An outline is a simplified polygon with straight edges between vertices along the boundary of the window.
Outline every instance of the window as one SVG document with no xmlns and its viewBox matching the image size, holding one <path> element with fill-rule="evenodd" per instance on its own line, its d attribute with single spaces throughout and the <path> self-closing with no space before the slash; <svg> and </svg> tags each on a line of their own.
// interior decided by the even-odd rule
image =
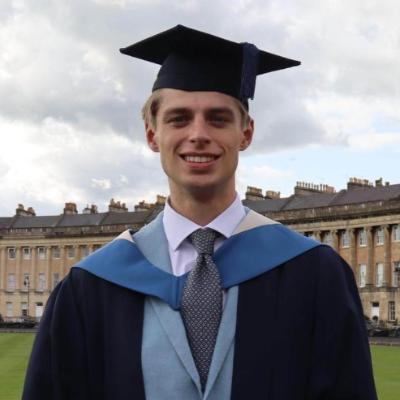
<svg viewBox="0 0 400 400">
<path fill-rule="evenodd" d="M 39 247 L 37 248 L 38 254 L 39 261 L 40 260 L 45 260 L 46 258 L 46 248 L 44 247 Z"/>
<path fill-rule="evenodd" d="M 68 258 L 74 258 L 75 256 L 75 248 L 72 246 L 67 246 L 67 254 Z"/>
<path fill-rule="evenodd" d="M 383 285 L 384 275 L 384 267 L 383 263 L 377 263 L 376 266 L 376 285 L 377 287 L 381 287 Z"/>
<path fill-rule="evenodd" d="M 400 261 L 394 261 L 393 264 L 392 274 L 392 278 L 393 286 L 396 287 L 400 287 Z"/>
<path fill-rule="evenodd" d="M 376 231 L 375 238 L 376 236 L 376 244 L 379 245 L 383 245 L 384 243 L 384 230 L 382 228 L 378 228 Z"/>
<path fill-rule="evenodd" d="M 341 247 L 345 248 L 348 247 L 349 247 L 349 234 L 347 230 L 345 231 L 343 231 L 341 235 Z"/>
<path fill-rule="evenodd" d="M 30 278 L 29 273 L 24 273 L 23 276 L 23 280 L 21 289 L 24 291 L 28 291 L 30 284 Z"/>
<path fill-rule="evenodd" d="M 43 303 L 41 302 L 37 302 L 35 308 L 35 317 L 40 320 L 41 316 L 42 318 L 43 310 Z"/>
<path fill-rule="evenodd" d="M 333 245 L 333 240 L 332 233 L 330 232 L 326 232 L 323 236 L 323 243 L 328 245 L 331 246 Z"/>
<path fill-rule="evenodd" d="M 58 246 L 54 247 L 52 247 L 52 257 L 56 259 L 59 259 L 60 257 L 60 247 Z"/>
<path fill-rule="evenodd" d="M 372 302 L 371 305 L 371 317 L 373 321 L 377 322 L 379 321 L 380 311 L 380 303 L 378 302 Z"/>
<path fill-rule="evenodd" d="M 15 247 L 9 247 L 8 250 L 8 259 L 15 259 L 16 257 L 16 251 Z"/>
<path fill-rule="evenodd" d="M 7 290 L 10 291 L 15 291 L 15 283 L 16 285 L 15 278 L 15 274 L 11 273 L 12 274 L 8 274 L 7 285 Z"/>
<path fill-rule="evenodd" d="M 360 229 L 358 235 L 358 243 L 360 247 L 365 246 L 367 245 L 367 241 L 366 230 L 364 229 Z"/>
<path fill-rule="evenodd" d="M 21 315 L 24 317 L 28 316 L 28 306 L 27 302 L 21 302 Z"/>
<path fill-rule="evenodd" d="M 29 247 L 23 247 L 23 259 L 25 260 L 29 260 L 31 257 L 31 248 Z"/>
<path fill-rule="evenodd" d="M 395 302 L 393 301 L 389 301 L 388 304 L 388 320 L 390 321 L 394 321 L 396 319 L 395 312 Z"/>
<path fill-rule="evenodd" d="M 83 258 L 89 255 L 89 250 L 88 246 L 84 245 L 86 246 L 82 246 L 81 250 L 81 254 L 82 258 Z"/>
<path fill-rule="evenodd" d="M 38 283 L 37 290 L 40 291 L 44 291 L 46 287 L 46 281 L 45 274 L 43 273 L 39 273 L 38 276 Z"/>
<path fill-rule="evenodd" d="M 359 286 L 361 287 L 365 287 L 366 285 L 366 264 L 360 264 L 359 267 Z"/>
<path fill-rule="evenodd" d="M 6 316 L 9 317 L 13 317 L 13 303 L 11 302 L 6 302 Z"/>
<path fill-rule="evenodd" d="M 392 227 L 393 235 L 393 241 L 400 241 L 400 225 L 396 225 Z"/>
<path fill-rule="evenodd" d="M 60 276 L 59 273 L 53 273 L 53 290 L 56 287 L 60 280 Z"/>
<path fill-rule="evenodd" d="M 314 232 L 310 232 L 312 233 L 307 234 L 307 238 L 308 236 L 309 238 L 314 240 L 318 240 L 316 234 Z"/>
</svg>

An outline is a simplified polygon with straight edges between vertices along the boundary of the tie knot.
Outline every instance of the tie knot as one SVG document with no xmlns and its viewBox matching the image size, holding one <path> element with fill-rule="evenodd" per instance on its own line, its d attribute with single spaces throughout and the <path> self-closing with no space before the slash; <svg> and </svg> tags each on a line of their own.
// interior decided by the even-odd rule
<svg viewBox="0 0 400 400">
<path fill-rule="evenodd" d="M 218 233 L 214 230 L 210 228 L 206 228 L 204 229 L 199 229 L 193 232 L 189 237 L 196 250 L 199 254 L 207 254 L 212 255 L 214 251 L 214 243 Z"/>
</svg>

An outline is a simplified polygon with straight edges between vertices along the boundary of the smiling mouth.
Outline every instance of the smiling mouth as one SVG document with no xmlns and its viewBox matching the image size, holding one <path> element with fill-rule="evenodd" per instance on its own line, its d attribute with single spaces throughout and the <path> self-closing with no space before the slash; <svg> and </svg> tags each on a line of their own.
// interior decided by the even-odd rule
<svg viewBox="0 0 400 400">
<path fill-rule="evenodd" d="M 186 162 L 197 163 L 208 163 L 213 161 L 217 159 L 219 157 L 217 156 L 208 156 L 210 155 L 204 156 L 192 156 L 186 155 L 188 156 L 183 156 L 183 158 Z"/>
</svg>

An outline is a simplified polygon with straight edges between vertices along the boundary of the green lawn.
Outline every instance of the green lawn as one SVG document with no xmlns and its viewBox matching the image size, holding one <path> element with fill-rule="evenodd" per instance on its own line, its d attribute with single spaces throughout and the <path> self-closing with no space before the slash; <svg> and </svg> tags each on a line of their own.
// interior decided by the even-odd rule
<svg viewBox="0 0 400 400">
<path fill-rule="evenodd" d="M 374 373 L 378 394 L 379 400 L 400 400 L 400 347 L 378 346 L 372 346 L 371 349 L 372 353 Z"/>
<path fill-rule="evenodd" d="M 34 335 L 25 333 L 0 333 L 0 400 L 16 400 L 21 398 L 21 394 L 24 377 L 29 354 L 32 346 Z"/>
<path fill-rule="evenodd" d="M 19 400 L 21 397 L 21 393 L 25 370 L 34 336 L 33 334 L 19 333 L 14 334 L 0 333 L 0 400 Z M 400 400 L 400 347 L 372 346 L 372 353 L 375 377 L 379 396 L 379 400 Z"/>
</svg>

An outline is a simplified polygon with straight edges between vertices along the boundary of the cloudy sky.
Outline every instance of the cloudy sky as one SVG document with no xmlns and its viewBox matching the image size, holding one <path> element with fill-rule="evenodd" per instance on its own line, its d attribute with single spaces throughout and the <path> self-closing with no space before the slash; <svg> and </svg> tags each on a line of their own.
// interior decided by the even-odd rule
<svg viewBox="0 0 400 400">
<path fill-rule="evenodd" d="M 182 24 L 236 41 L 252 42 L 262 49 L 302 61 L 302 66 L 258 77 L 255 100 L 251 104 L 251 112 L 256 122 L 256 137 L 252 147 L 242 155 L 238 175 L 238 190 L 242 196 L 247 185 L 280 191 L 284 197 L 291 194 L 296 181 L 330 184 L 341 190 L 352 176 L 374 180 L 381 177 L 392 183 L 400 183 L 400 3 L 396 0 L 329 0 L 318 2 L 311 0 L 201 0 L 0 0 L 0 216 L 13 216 L 18 203 L 34 207 L 38 215 L 61 213 L 65 201 L 76 201 L 80 210 L 88 203 L 95 203 L 104 212 L 111 197 L 126 202 L 130 210 L 140 200 L 154 201 L 156 193 L 167 194 L 167 182 L 160 170 L 158 156 L 147 150 L 139 110 L 150 92 L 157 67 L 119 54 L 118 49 L 178 24 Z"/>
</svg>

